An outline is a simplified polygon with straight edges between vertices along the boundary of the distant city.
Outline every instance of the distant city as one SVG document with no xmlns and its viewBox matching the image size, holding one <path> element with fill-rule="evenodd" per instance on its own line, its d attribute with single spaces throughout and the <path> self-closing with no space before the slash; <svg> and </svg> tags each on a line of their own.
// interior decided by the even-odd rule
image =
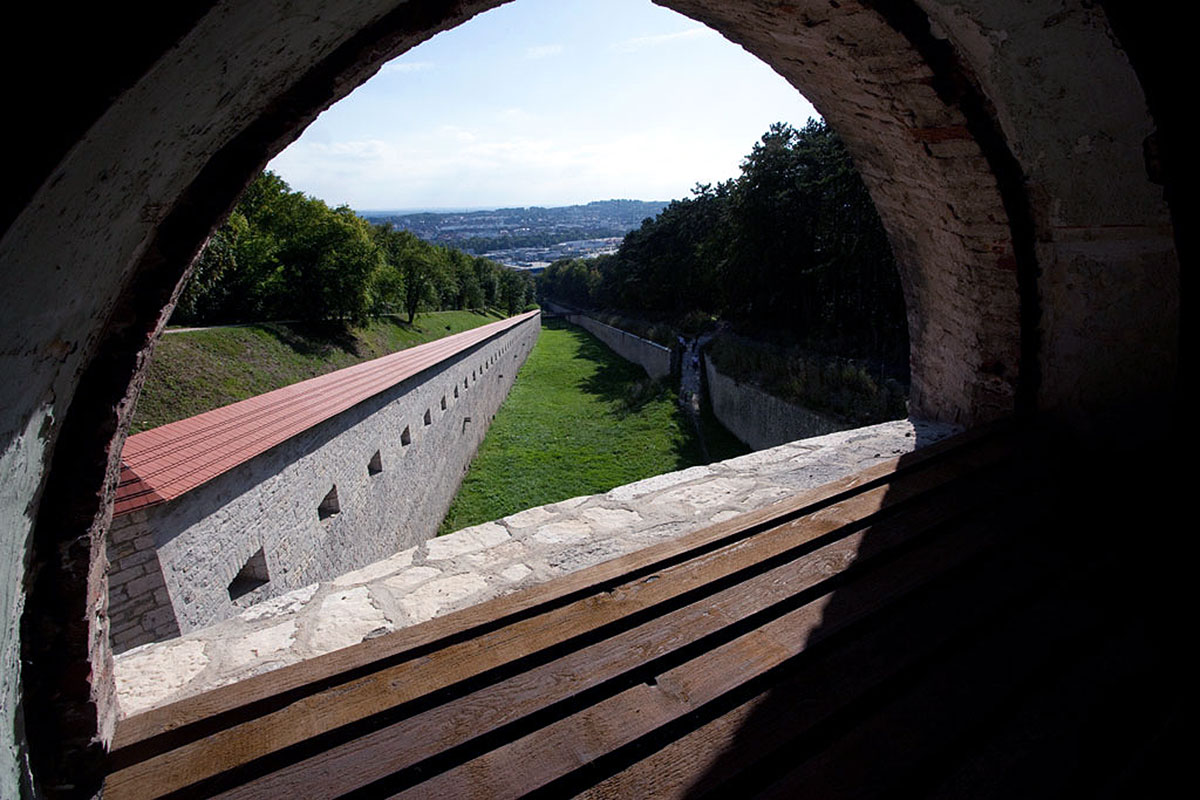
<svg viewBox="0 0 1200 800">
<path fill-rule="evenodd" d="M 397 211 L 365 211 L 360 214 L 375 223 L 391 222 L 396 228 L 408 230 L 429 243 L 450 245 L 513 267 L 538 271 L 557 259 L 589 257 L 616 252 L 625 234 L 639 227 L 645 219 L 655 217 L 669 203 L 662 201 L 608 200 L 579 205 L 550 208 L 535 207 L 488 210 L 404 213 Z"/>
</svg>

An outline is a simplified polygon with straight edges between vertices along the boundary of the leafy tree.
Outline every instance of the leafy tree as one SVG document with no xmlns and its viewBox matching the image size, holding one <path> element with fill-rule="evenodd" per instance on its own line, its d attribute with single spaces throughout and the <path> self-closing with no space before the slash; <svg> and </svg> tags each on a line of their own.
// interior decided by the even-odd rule
<svg viewBox="0 0 1200 800">
<path fill-rule="evenodd" d="M 389 223 L 375 228 L 375 238 L 383 257 L 384 269 L 396 272 L 399 291 L 397 299 L 408 315 L 408 323 L 412 323 L 421 307 L 429 302 L 436 296 L 433 281 L 434 269 L 431 258 L 432 249 L 410 232 L 396 230 Z"/>
<path fill-rule="evenodd" d="M 496 263 L 481 257 L 476 257 L 473 262 L 476 279 L 480 288 L 481 298 L 481 305 L 485 307 L 492 307 L 499 304 L 499 292 L 500 286 L 499 267 Z"/>
<path fill-rule="evenodd" d="M 177 305 L 175 321 L 196 324 L 279 319 L 330 320 L 359 323 L 369 314 L 392 313 L 403 308 L 411 324 L 421 309 L 476 309 L 499 305 L 519 311 L 534 298 L 530 276 L 515 272 L 485 258 L 467 255 L 454 248 L 426 243 L 410 232 L 396 230 L 389 224 L 373 226 L 347 207 L 331 208 L 321 200 L 294 191 L 278 176 L 265 171 L 249 185 L 229 219 L 214 232 L 205 250 L 199 255 Z"/>
<path fill-rule="evenodd" d="M 532 278 L 525 270 L 503 269 L 500 276 L 500 291 L 502 308 L 510 315 L 518 313 L 533 299 L 533 283 Z"/>
<path fill-rule="evenodd" d="M 780 123 L 771 126 L 743 161 L 739 177 L 717 185 L 697 185 L 690 198 L 671 202 L 660 214 L 626 236 L 616 256 L 585 261 L 555 262 L 539 278 L 541 295 L 582 307 L 608 308 L 644 317 L 681 320 L 691 315 L 717 315 L 744 328 L 844 356 L 880 358 L 907 370 L 907 328 L 898 275 L 882 225 L 840 138 L 822 122 L 810 121 L 802 130 Z"/>
<path fill-rule="evenodd" d="M 282 214 L 283 235 L 278 253 L 284 285 L 282 298 L 287 313 L 306 320 L 340 319 L 358 322 L 366 317 L 369 279 L 380 263 L 380 256 L 370 235 L 370 225 L 345 206 L 332 211 L 322 201 L 308 199 L 296 192 L 284 199 Z"/>
</svg>

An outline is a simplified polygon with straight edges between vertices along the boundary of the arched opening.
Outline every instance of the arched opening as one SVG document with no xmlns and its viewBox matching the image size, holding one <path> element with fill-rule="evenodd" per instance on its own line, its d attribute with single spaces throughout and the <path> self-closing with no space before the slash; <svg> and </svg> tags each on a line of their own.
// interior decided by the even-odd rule
<svg viewBox="0 0 1200 800">
<path fill-rule="evenodd" d="M 1103 66 L 1129 100 L 1103 138 L 1084 143 L 1065 120 L 1045 121 L 1064 85 L 1078 91 L 1085 109 L 1098 92 L 1064 70 L 1025 81 L 1019 55 L 978 39 L 978 17 L 994 31 L 1021 15 L 1007 5 L 958 17 L 928 3 L 902 4 L 885 13 L 856 2 L 744 7 L 700 0 L 663 3 L 710 25 L 763 59 L 801 88 L 847 139 L 880 211 L 903 271 L 913 350 L 913 401 L 917 412 L 970 424 L 1025 410 L 1074 410 L 1156 396 L 1173 382 L 1178 309 L 1177 272 L 1169 221 L 1135 154 L 1151 127 L 1133 73 L 1107 36 L 1102 11 L 1084 11 L 1068 22 L 1083 40 L 1063 61 Z M 398 52 L 494 3 L 425 3 L 332 10 L 315 3 L 309 19 L 207 14 L 190 19 L 176 48 L 100 114 L 5 233 L 3 255 L 16 276 L 5 312 L 19 330 L 11 342 L 27 380 L 6 390 L 7 474 L 14 475 L 11 520 L 19 551 L 35 518 L 24 627 L 25 706 L 36 773 L 85 786 L 97 777 L 95 757 L 112 721 L 103 608 L 103 540 L 108 515 L 104 485 L 111 491 L 131 393 L 139 383 L 141 366 L 189 261 L 250 176 L 320 111 Z M 1030 50 L 1051 52 L 1054 34 L 1021 27 L 1021 43 Z M 66 269 L 56 283 L 32 284 L 46 258 Z M 1073 184 L 1067 156 L 1073 152 L 1089 179 Z M 1088 333 L 1108 345 L 1099 352 L 1079 352 Z M 68 219 L 68 237 L 38 218 Z M 245 62 L 252 52 L 273 52 L 270 60 Z M 19 584 L 19 557 L 7 577 Z M 7 659 L 16 651 L 12 635 L 5 639 Z M 164 101 L 182 85 L 189 95 Z M 1126 335 L 1130 318 L 1144 323 Z M 237 65 L 232 82 L 223 67 Z"/>
</svg>

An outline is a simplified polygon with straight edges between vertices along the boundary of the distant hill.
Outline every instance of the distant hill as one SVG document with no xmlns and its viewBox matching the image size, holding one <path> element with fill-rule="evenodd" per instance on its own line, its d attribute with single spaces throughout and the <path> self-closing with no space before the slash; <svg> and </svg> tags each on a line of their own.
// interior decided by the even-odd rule
<svg viewBox="0 0 1200 800">
<path fill-rule="evenodd" d="M 571 241 L 620 237 L 640 226 L 644 219 L 656 216 L 668 203 L 664 201 L 620 200 L 593 201 L 585 205 L 546 208 L 542 207 L 510 208 L 483 211 L 438 213 L 432 212 L 408 214 L 384 211 L 361 212 L 362 216 L 375 223 L 389 222 L 398 228 L 410 231 L 428 242 L 451 245 L 475 254 L 518 248 L 543 247 Z"/>
</svg>

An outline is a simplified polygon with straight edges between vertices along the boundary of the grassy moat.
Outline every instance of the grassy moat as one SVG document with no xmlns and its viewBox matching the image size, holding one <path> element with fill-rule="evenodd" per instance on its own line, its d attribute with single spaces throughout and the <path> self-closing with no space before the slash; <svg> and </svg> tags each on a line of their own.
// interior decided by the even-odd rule
<svg viewBox="0 0 1200 800">
<path fill-rule="evenodd" d="M 626 483 L 704 463 L 700 445 L 690 424 L 676 402 L 676 387 L 649 379 L 641 368 L 620 358 L 588 333 L 557 319 L 546 319 L 537 342 L 485 438 L 442 525 L 443 534 L 523 510 L 580 495 L 599 493 Z M 712 460 L 726 459 L 748 451 L 713 420 L 705 420 L 705 438 Z"/>
<path fill-rule="evenodd" d="M 446 533 L 523 510 L 580 495 L 599 493 L 629 482 L 706 462 L 694 430 L 676 402 L 676 386 L 649 379 L 641 368 L 620 358 L 588 333 L 559 320 L 549 319 L 478 452 L 439 532 Z M 384 317 L 358 329 L 323 329 L 275 323 L 171 333 L 160 341 L 135 413 L 133 432 L 145 430 L 382 355 L 501 319 L 502 315 L 460 311 L 423 313 L 412 326 Z M 748 451 L 709 415 L 701 421 L 712 461 L 728 458 Z"/>
</svg>

